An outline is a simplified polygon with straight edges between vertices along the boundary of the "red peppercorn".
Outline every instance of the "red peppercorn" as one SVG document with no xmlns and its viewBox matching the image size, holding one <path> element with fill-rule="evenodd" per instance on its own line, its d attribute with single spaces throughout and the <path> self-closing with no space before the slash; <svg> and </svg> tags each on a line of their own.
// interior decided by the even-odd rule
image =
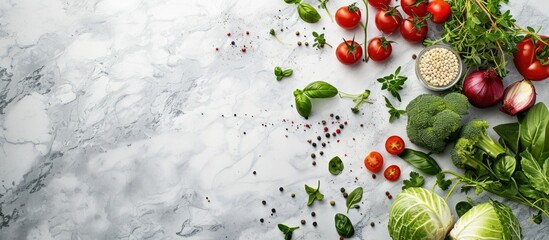
<svg viewBox="0 0 549 240">
<path fill-rule="evenodd" d="M 219 51 L 219 48 L 215 48 L 216 51 Z"/>
<path fill-rule="evenodd" d="M 388 195 L 388 199 L 392 199 L 393 198 L 392 195 Z"/>
<path fill-rule="evenodd" d="M 249 31 L 246 31 L 246 35 L 249 35 Z"/>
<path fill-rule="evenodd" d="M 246 48 L 242 48 L 241 51 L 245 53 L 246 52 Z"/>
<path fill-rule="evenodd" d="M 372 178 L 375 179 L 376 179 L 376 174 L 372 174 Z"/>
<path fill-rule="evenodd" d="M 341 130 L 340 129 L 336 129 L 336 133 L 339 134 L 341 133 Z"/>
<path fill-rule="evenodd" d="M 328 127 L 324 127 L 324 132 L 328 132 L 329 128 L 328 130 Z"/>
<path fill-rule="evenodd" d="M 231 33 L 229 32 L 228 31 L 227 36 L 231 36 Z"/>
</svg>

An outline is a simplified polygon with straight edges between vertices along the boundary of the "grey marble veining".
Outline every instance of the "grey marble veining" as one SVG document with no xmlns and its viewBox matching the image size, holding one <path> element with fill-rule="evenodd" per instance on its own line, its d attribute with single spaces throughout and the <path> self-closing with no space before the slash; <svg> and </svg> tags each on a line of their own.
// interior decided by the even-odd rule
<svg viewBox="0 0 549 240">
<path fill-rule="evenodd" d="M 421 50 L 421 46 L 406 43 L 398 34 L 387 38 L 397 41 L 390 61 L 346 67 L 338 63 L 332 49 L 317 50 L 294 44 L 298 41 L 313 43 L 312 31 L 324 32 L 329 43 L 336 45 L 342 37 L 363 39 L 361 31 L 342 30 L 321 11 L 322 20 L 315 25 L 300 21 L 295 8 L 281 1 L 223 0 L 201 1 L 164 0 L 127 0 L 121 1 L 3 0 L 0 6 L 0 239 L 281 239 L 282 235 L 276 226 L 279 222 L 296 227 L 303 218 L 308 223 L 295 232 L 293 239 L 337 239 L 332 216 L 347 209 L 338 188 L 364 187 L 365 193 L 360 209 L 350 211 L 349 216 L 355 225 L 355 239 L 388 239 L 387 220 L 390 201 L 385 198 L 385 190 L 397 195 L 402 184 L 386 182 L 379 174 L 375 180 L 362 167 L 362 159 L 371 150 L 382 150 L 385 137 L 395 134 L 405 136 L 405 117 L 389 125 L 380 85 L 375 80 L 400 66 L 409 79 L 402 93 L 403 103 L 393 102 L 400 109 L 418 94 L 428 92 L 416 81 L 412 56 Z M 313 116 L 308 120 L 299 117 L 293 107 L 292 91 L 314 80 L 326 80 L 346 92 L 358 92 L 371 88 L 374 104 L 362 106 L 363 116 L 349 112 L 351 101 L 337 98 L 314 102 Z M 507 6 L 521 25 L 549 27 L 548 3 L 542 0 L 513 1 Z M 329 118 L 330 113 L 337 114 L 350 123 L 324 150 L 324 157 L 305 141 L 323 133 L 318 121 Z M 529 222 L 534 210 L 506 201 L 520 219 L 525 239 L 544 239 L 549 231 L 547 221 L 540 225 Z M 472 109 L 469 117 L 483 117 L 493 125 L 514 120 L 492 108 L 486 110 Z M 318 179 L 326 199 L 307 208 L 303 184 L 315 185 Z M 327 172 L 327 162 L 334 155 L 342 156 L 346 170 L 336 178 Z M 294 76 L 277 82 L 271 71 L 276 65 L 294 69 Z M 539 101 L 549 103 L 549 81 L 535 82 Z M 405 177 L 413 169 L 396 158 L 386 155 L 386 164 L 400 164 Z M 442 167 L 453 169 L 447 154 L 435 156 Z M 508 84 L 521 78 L 510 63 L 510 75 L 503 81 Z M 371 8 L 369 36 L 380 35 L 373 23 L 373 12 Z M 275 28 L 286 46 L 267 34 L 270 28 Z M 465 194 L 454 194 L 449 201 L 450 206 L 466 198 Z M 332 11 L 353 1 L 328 2 Z M 479 202 L 491 196 L 468 194 Z M 312 167 L 310 153 L 315 153 L 317 165 Z M 427 178 L 427 186 L 432 186 L 434 178 Z M 327 204 L 333 198 L 337 206 Z"/>
</svg>

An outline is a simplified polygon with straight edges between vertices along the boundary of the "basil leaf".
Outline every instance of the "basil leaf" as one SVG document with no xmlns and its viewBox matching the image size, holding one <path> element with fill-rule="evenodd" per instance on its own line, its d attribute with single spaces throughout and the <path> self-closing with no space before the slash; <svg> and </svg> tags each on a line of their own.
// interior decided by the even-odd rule
<svg viewBox="0 0 549 240">
<path fill-rule="evenodd" d="M 406 148 L 399 156 L 399 157 L 405 161 L 410 164 L 423 173 L 429 175 L 437 175 L 441 171 L 440 167 L 434 159 L 428 155 L 422 152 Z"/>
<path fill-rule="evenodd" d="M 307 204 L 307 206 L 309 206 L 313 204 L 314 200 L 322 200 L 324 197 L 324 195 L 319 191 L 320 187 L 320 181 L 318 181 L 318 187 L 315 189 L 306 185 L 305 186 L 305 190 L 309 197 Z"/>
<path fill-rule="evenodd" d="M 315 23 L 319 21 L 321 17 L 319 13 L 318 13 L 316 9 L 307 3 L 300 3 L 298 6 L 297 10 L 299 15 L 302 20 L 308 23 Z"/>
<path fill-rule="evenodd" d="M 283 0 L 288 4 L 296 4 L 301 2 L 301 0 Z"/>
<path fill-rule="evenodd" d="M 532 155 L 527 149 L 519 155 L 522 157 L 521 162 L 522 169 L 524 173 L 528 178 L 530 183 L 535 189 L 545 193 L 545 194 L 549 194 L 549 164 L 545 164 L 544 169 L 539 165 L 537 161 L 534 160 Z M 548 158 L 545 162 L 549 162 Z"/>
<path fill-rule="evenodd" d="M 542 165 L 541 158 L 544 154 L 544 152 L 549 151 L 548 143 L 545 141 L 547 137 L 547 128 L 549 124 L 549 112 L 547 108 L 544 104 L 540 102 L 535 105 L 529 109 L 525 117 L 520 123 L 520 143 L 524 148 L 529 150 L 533 157 L 533 158 L 537 160 L 539 165 Z"/>
<path fill-rule="evenodd" d="M 282 68 L 278 66 L 277 65 L 274 69 L 274 72 L 275 76 L 282 76 L 283 74 Z"/>
<path fill-rule="evenodd" d="M 460 201 L 462 202 L 458 202 L 455 207 L 456 212 L 458 215 L 458 217 L 460 217 L 462 216 L 473 207 L 469 202 L 465 201 Z"/>
<path fill-rule="evenodd" d="M 354 233 L 354 229 L 352 224 L 350 220 L 346 215 L 339 213 L 338 212 L 335 216 L 335 226 L 337 231 L 339 235 L 345 238 L 353 237 Z"/>
<path fill-rule="evenodd" d="M 309 98 L 300 90 L 295 90 L 294 93 L 296 109 L 300 115 L 306 118 L 310 115 L 312 108 L 312 104 Z"/>
<path fill-rule="evenodd" d="M 284 239 L 287 240 L 291 240 L 293 233 L 296 229 L 299 229 L 299 227 L 289 227 L 283 224 L 279 224 L 277 225 L 279 229 L 284 235 Z"/>
<path fill-rule="evenodd" d="M 284 77 L 288 77 L 292 75 L 293 74 L 293 70 L 291 69 L 287 69 L 283 71 L 282 74 Z"/>
<path fill-rule="evenodd" d="M 290 232 L 289 231 L 290 228 L 287 226 L 283 224 L 279 224 L 277 225 L 280 231 L 284 233 Z"/>
<path fill-rule="evenodd" d="M 515 158 L 511 156 L 506 154 L 501 154 L 496 160 L 493 167 L 493 170 L 497 178 L 504 181 L 509 181 L 515 170 L 516 166 L 516 160 Z"/>
<path fill-rule="evenodd" d="M 312 98 L 328 98 L 333 97 L 337 95 L 338 91 L 336 88 L 328 83 L 321 81 L 316 81 L 309 84 L 303 89 L 303 93 L 309 97 Z"/>
<path fill-rule="evenodd" d="M 363 189 L 362 187 L 358 187 L 352 191 L 348 196 L 346 203 L 347 209 L 347 214 L 349 210 L 361 201 L 363 194 Z"/>
<path fill-rule="evenodd" d="M 329 172 L 334 175 L 338 175 L 343 171 L 344 167 L 342 160 L 337 156 L 334 156 L 329 162 Z"/>
<path fill-rule="evenodd" d="M 503 124 L 496 126 L 493 128 L 497 134 L 501 137 L 505 143 L 505 145 L 509 147 L 514 153 L 518 153 L 519 149 L 519 137 L 520 125 L 517 123 L 510 123 L 508 124 Z"/>
</svg>

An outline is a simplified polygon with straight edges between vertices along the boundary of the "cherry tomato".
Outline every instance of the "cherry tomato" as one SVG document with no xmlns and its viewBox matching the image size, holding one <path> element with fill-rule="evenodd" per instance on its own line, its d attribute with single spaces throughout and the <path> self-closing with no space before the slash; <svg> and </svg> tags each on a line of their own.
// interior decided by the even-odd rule
<svg viewBox="0 0 549 240">
<path fill-rule="evenodd" d="M 391 181 L 395 181 L 399 179 L 401 173 L 400 168 L 396 165 L 390 165 L 384 172 L 384 176 L 387 180 Z"/>
<path fill-rule="evenodd" d="M 353 4 L 339 8 L 336 12 L 335 17 L 336 23 L 341 27 L 345 29 L 353 29 L 357 27 L 361 19 L 361 13 L 360 9 L 356 6 L 356 3 L 353 3 Z"/>
<path fill-rule="evenodd" d="M 401 6 L 403 10 L 406 14 L 410 16 L 414 16 L 423 17 L 427 15 L 427 6 L 428 0 L 401 0 Z"/>
<path fill-rule="evenodd" d="M 365 157 L 364 162 L 365 167 L 370 171 L 374 172 L 378 172 L 382 169 L 383 163 L 383 158 L 381 154 L 380 153 L 376 151 L 372 151 Z"/>
<path fill-rule="evenodd" d="M 348 40 L 341 43 L 336 49 L 336 55 L 339 61 L 344 64 L 347 65 L 351 65 L 355 64 L 361 60 L 363 54 L 362 51 L 362 47 L 356 42 L 354 40 Z"/>
<path fill-rule="evenodd" d="M 541 59 L 545 62 L 549 62 L 549 58 L 546 53 L 544 58 L 542 54 L 549 52 L 549 46 L 544 44 L 542 41 L 536 40 L 533 42 L 530 37 L 526 37 L 521 40 L 517 46 L 518 51 L 513 53 L 514 57 L 513 61 L 518 71 L 521 75 L 527 79 L 535 81 L 543 80 L 549 77 L 549 65 L 543 65 Z M 545 36 L 539 36 L 547 43 L 549 43 L 549 37 Z"/>
<path fill-rule="evenodd" d="M 397 30 L 402 22 L 402 17 L 400 13 L 396 8 L 397 7 L 390 7 L 388 8 L 383 8 L 379 9 L 375 17 L 375 23 L 377 28 L 381 31 L 388 34 L 392 33 Z"/>
<path fill-rule="evenodd" d="M 450 16 L 451 12 L 451 8 L 449 4 L 446 1 L 442 0 L 434 0 L 429 3 L 427 7 L 427 11 L 432 14 L 431 20 L 435 23 L 440 24 L 446 22 L 447 20 Z"/>
<path fill-rule="evenodd" d="M 402 138 L 398 136 L 394 135 L 392 136 L 391 136 L 386 140 L 385 147 L 387 152 L 393 155 L 397 155 L 403 152 L 405 148 L 405 144 Z"/>
<path fill-rule="evenodd" d="M 407 17 L 409 18 L 405 19 L 400 27 L 400 32 L 404 39 L 411 42 L 418 42 L 422 41 L 426 38 L 428 30 L 427 24 L 425 20 L 417 17 Z"/>
<path fill-rule="evenodd" d="M 368 49 L 367 47 L 369 58 L 375 61 L 382 61 L 386 59 L 391 55 L 392 51 L 391 41 L 387 41 L 384 37 L 376 37 L 371 40 L 368 44 Z"/>
<path fill-rule="evenodd" d="M 376 8 L 381 8 L 389 6 L 390 2 L 390 0 L 369 0 L 368 3 L 372 6 Z"/>
</svg>

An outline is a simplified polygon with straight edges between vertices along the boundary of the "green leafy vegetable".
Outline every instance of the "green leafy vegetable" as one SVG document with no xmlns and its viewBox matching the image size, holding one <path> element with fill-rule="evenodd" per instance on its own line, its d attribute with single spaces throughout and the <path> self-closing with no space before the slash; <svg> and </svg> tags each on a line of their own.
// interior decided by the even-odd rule
<svg viewBox="0 0 549 240">
<path fill-rule="evenodd" d="M 442 171 L 440 167 L 434 159 L 428 155 L 422 152 L 407 148 L 398 156 L 402 159 L 420 171 L 425 174 L 431 175 L 435 175 Z"/>
<path fill-rule="evenodd" d="M 377 79 L 378 82 L 382 83 L 382 90 L 386 90 L 391 93 L 392 96 L 398 99 L 398 101 L 402 101 L 399 93 L 397 92 L 403 89 L 403 86 L 408 77 L 404 76 L 399 76 L 401 68 L 400 65 L 396 70 L 394 74 L 390 74 L 390 75 L 380 78 Z"/>
<path fill-rule="evenodd" d="M 385 98 L 385 105 L 388 109 L 388 111 L 390 115 L 389 122 L 391 122 L 396 119 L 399 119 L 401 115 L 407 114 L 405 110 L 399 110 L 394 107 L 387 97 L 383 97 Z"/>
<path fill-rule="evenodd" d="M 351 109 L 351 111 L 354 113 L 358 113 L 360 110 L 358 108 L 363 102 L 371 104 L 373 104 L 373 102 L 367 100 L 370 95 L 370 90 L 365 90 L 363 93 L 359 94 L 351 94 L 345 93 L 340 91 L 339 93 L 341 98 L 350 98 L 354 99 L 351 101 L 355 102 L 355 104 Z"/>
<path fill-rule="evenodd" d="M 301 1 L 302 0 L 283 0 L 288 4 L 299 4 Z"/>
<path fill-rule="evenodd" d="M 527 176 L 530 181 L 530 183 L 533 187 L 539 191 L 546 193 L 544 194 L 549 194 L 549 159 L 545 161 L 543 168 L 539 165 L 537 161 L 535 161 L 531 153 L 527 150 L 520 154 L 522 158 L 521 163 L 523 172 Z"/>
<path fill-rule="evenodd" d="M 354 234 L 354 228 L 350 220 L 346 215 L 339 213 L 338 212 L 335 216 L 335 226 L 337 231 L 339 235 L 345 238 L 349 238 L 353 236 Z"/>
<path fill-rule="evenodd" d="M 298 227 L 289 227 L 283 224 L 277 224 L 278 228 L 284 235 L 284 240 L 290 240 L 292 237 L 293 231 L 294 231 L 300 228 Z"/>
<path fill-rule="evenodd" d="M 458 217 L 461 217 L 472 208 L 473 208 L 472 204 L 466 201 L 460 201 L 462 202 L 458 202 L 455 207 L 456 212 L 458 215 Z"/>
<path fill-rule="evenodd" d="M 496 177 L 501 180 L 505 181 L 509 181 L 511 178 L 516 168 L 517 162 L 515 158 L 509 155 L 505 154 L 503 154 L 498 157 L 495 161 L 493 167 L 493 171 Z"/>
<path fill-rule="evenodd" d="M 312 34 L 314 38 L 314 42 L 313 47 L 315 47 L 319 49 L 324 48 L 325 45 L 329 46 L 330 48 L 334 48 L 330 44 L 326 42 L 326 40 L 324 37 L 324 33 L 320 34 L 319 34 L 316 32 L 312 32 Z"/>
<path fill-rule="evenodd" d="M 425 181 L 423 176 L 419 175 L 419 173 L 415 172 L 411 171 L 413 172 L 410 172 L 410 179 L 403 180 L 403 183 L 402 190 L 413 187 L 421 187 L 423 186 Z"/>
<path fill-rule="evenodd" d="M 328 15 L 328 17 L 329 15 L 331 20 L 333 23 L 333 18 L 329 10 L 326 5 L 326 2 L 327 4 L 328 0 L 318 0 L 320 4 L 319 7 L 319 8 L 324 9 L 325 9 L 325 10 Z"/>
<path fill-rule="evenodd" d="M 334 175 L 338 175 L 343 171 L 344 167 L 344 165 L 341 159 L 337 156 L 334 156 L 329 162 L 329 172 Z"/>
<path fill-rule="evenodd" d="M 316 9 L 309 4 L 307 3 L 303 3 L 303 2 L 298 5 L 297 11 L 298 10 L 299 15 L 302 20 L 308 23 L 314 23 L 318 22 L 321 18 L 320 14 L 318 13 Z"/>
<path fill-rule="evenodd" d="M 281 67 L 277 66 L 274 69 L 274 73 L 276 77 L 277 80 L 279 81 L 285 77 L 288 77 L 292 75 L 294 70 L 290 69 L 283 70 Z"/>
<path fill-rule="evenodd" d="M 285 44 L 287 43 L 284 42 L 280 39 L 278 37 L 274 29 L 270 29 L 269 34 L 277 39 L 280 43 Z"/>
<path fill-rule="evenodd" d="M 518 153 L 519 149 L 518 147 L 519 145 L 519 131 L 520 125 L 517 123 L 511 123 L 507 124 L 502 124 L 494 127 L 495 132 L 499 135 L 504 142 L 506 146 L 508 146 L 514 153 Z"/>
<path fill-rule="evenodd" d="M 389 234 L 391 238 L 396 240 L 421 239 L 442 240 L 452 227 L 453 219 L 450 209 L 446 202 L 438 195 L 428 190 L 421 188 L 407 188 L 397 195 L 389 210 L 389 220 L 388 224 Z"/>
<path fill-rule="evenodd" d="M 522 146 L 530 152 L 535 159 L 537 159 L 539 164 L 543 166 L 543 162 L 540 160 L 545 160 L 545 156 L 549 156 L 549 147 L 549 143 L 545 141 L 549 136 L 545 136 L 549 130 L 549 112 L 546 106 L 542 103 L 538 103 L 529 109 L 525 117 L 520 123 L 520 142 Z"/>
<path fill-rule="evenodd" d="M 324 195 L 319 191 L 320 187 L 320 181 L 318 181 L 318 185 L 316 189 L 312 188 L 307 185 L 305 185 L 306 194 L 307 193 L 309 197 L 307 204 L 307 206 L 308 206 L 312 205 L 315 200 L 317 200 L 321 201 L 324 197 Z"/>
<path fill-rule="evenodd" d="M 354 208 L 358 206 L 357 204 L 361 201 L 363 194 L 363 189 L 362 187 L 358 187 L 352 191 L 348 196 L 346 202 L 347 210 L 347 214 L 351 208 Z"/>
<path fill-rule="evenodd" d="M 298 89 L 294 91 L 295 102 L 296 108 L 299 114 L 304 117 L 306 118 L 310 115 L 312 108 L 312 104 L 310 100 L 302 91 Z"/>
<path fill-rule="evenodd" d="M 326 82 L 322 81 L 316 81 L 309 84 L 303 89 L 303 93 L 309 97 L 312 98 L 328 98 L 336 96 L 338 92 L 337 88 Z"/>
<path fill-rule="evenodd" d="M 436 179 L 436 184 L 443 190 L 447 190 L 452 183 L 452 181 L 450 180 L 445 180 L 445 175 L 441 172 L 436 175 L 437 181 Z"/>
</svg>

